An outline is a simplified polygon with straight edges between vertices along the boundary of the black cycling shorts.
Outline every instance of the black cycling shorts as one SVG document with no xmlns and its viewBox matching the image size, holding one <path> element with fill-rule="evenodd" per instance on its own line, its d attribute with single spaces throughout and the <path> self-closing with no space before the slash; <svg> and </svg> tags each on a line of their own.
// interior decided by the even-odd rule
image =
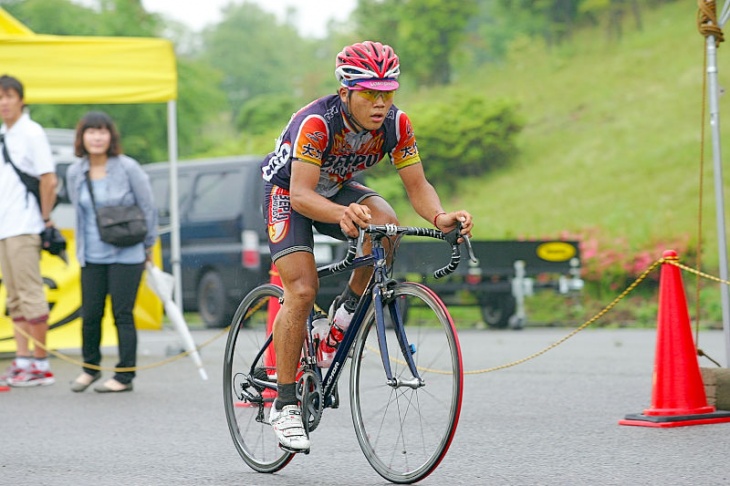
<svg viewBox="0 0 730 486">
<path fill-rule="evenodd" d="M 318 232 L 340 240 L 346 240 L 346 236 L 342 232 L 339 224 L 329 224 L 314 221 L 292 210 L 289 191 L 283 188 L 267 182 L 265 186 L 263 213 L 267 226 L 270 250 L 273 263 L 281 257 L 294 252 L 301 251 L 313 253 L 313 226 Z M 373 196 L 380 196 L 377 192 L 355 181 L 346 181 L 338 193 L 327 199 L 340 205 L 347 206 L 352 203 L 360 203 L 367 198 Z"/>
</svg>

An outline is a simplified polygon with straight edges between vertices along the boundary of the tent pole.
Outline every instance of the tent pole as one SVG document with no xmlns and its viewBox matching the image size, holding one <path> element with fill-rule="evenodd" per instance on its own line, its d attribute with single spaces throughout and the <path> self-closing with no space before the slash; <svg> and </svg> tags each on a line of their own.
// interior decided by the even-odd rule
<svg viewBox="0 0 730 486">
<path fill-rule="evenodd" d="M 720 135 L 720 118 L 718 98 L 718 83 L 717 52 L 715 36 L 706 36 L 707 70 L 710 111 L 710 121 L 712 134 L 714 181 L 716 204 L 716 222 L 718 237 L 719 265 L 720 277 L 723 281 L 728 281 L 728 262 L 724 208 L 724 201 Z M 723 322 L 726 352 L 726 367 L 730 366 L 730 287 L 725 284 L 720 285 Z"/>
<path fill-rule="evenodd" d="M 170 192 L 169 197 L 171 236 L 171 254 L 170 259 L 174 281 L 174 290 L 173 299 L 178 308 L 182 310 L 182 288 L 180 248 L 178 194 L 178 178 L 177 163 L 178 155 L 177 118 L 176 101 L 172 100 L 168 102 L 168 139 Z"/>
</svg>

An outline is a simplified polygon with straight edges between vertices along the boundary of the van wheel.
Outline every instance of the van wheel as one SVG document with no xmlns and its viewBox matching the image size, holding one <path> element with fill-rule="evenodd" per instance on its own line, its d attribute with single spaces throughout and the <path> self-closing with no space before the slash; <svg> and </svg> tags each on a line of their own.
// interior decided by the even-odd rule
<svg viewBox="0 0 730 486">
<path fill-rule="evenodd" d="M 230 320 L 232 316 L 229 310 L 224 283 L 219 273 L 212 271 L 208 271 L 200 280 L 197 291 L 198 309 L 201 317 L 206 327 L 211 328 L 223 328 L 230 324 Z"/>
<path fill-rule="evenodd" d="M 490 328 L 501 329 L 508 327 L 511 317 L 516 311 L 516 300 L 513 295 L 506 293 L 501 293 L 497 294 L 490 294 L 484 298 L 480 299 L 479 303 L 483 320 Z"/>
</svg>

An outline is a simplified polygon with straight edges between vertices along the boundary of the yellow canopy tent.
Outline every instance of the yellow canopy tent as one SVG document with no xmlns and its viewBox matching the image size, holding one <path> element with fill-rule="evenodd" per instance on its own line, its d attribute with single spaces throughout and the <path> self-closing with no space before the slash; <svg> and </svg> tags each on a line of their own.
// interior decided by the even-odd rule
<svg viewBox="0 0 730 486">
<path fill-rule="evenodd" d="M 173 181 L 177 181 L 177 133 L 176 118 L 177 76 L 176 61 L 172 44 L 168 40 L 149 38 L 126 38 L 37 35 L 0 7 L 0 71 L 15 76 L 23 82 L 25 89 L 25 99 L 28 104 L 59 104 L 102 103 L 113 104 L 168 103 L 168 148 L 171 164 L 170 176 Z M 53 329 L 49 334 L 48 345 L 53 348 L 77 346 L 80 340 L 78 309 L 80 295 L 79 286 L 74 288 L 75 295 L 56 295 L 64 282 L 78 280 L 78 264 L 73 257 L 73 248 L 69 248 L 70 265 L 65 265 L 57 258 L 44 254 L 41 264 L 48 287 L 49 300 L 52 304 L 50 323 Z M 157 328 L 161 327 L 162 305 L 144 285 L 140 292 L 140 299 L 152 299 L 155 305 L 136 306 L 135 311 L 140 327 Z M 0 315 L 0 352 L 14 351 L 11 323 L 3 311 Z M 172 255 L 179 255 L 178 214 L 173 203 L 172 226 Z M 176 296 L 180 295 L 179 265 L 172 269 L 176 277 Z M 177 201 L 177 185 L 171 183 L 171 200 Z M 115 332 L 104 332 L 105 339 L 116 343 Z M 0 288 L 0 308 L 4 309 L 4 289 Z M 46 272 L 51 272 L 52 277 L 47 277 Z M 173 263 L 180 260 L 173 257 Z"/>
<path fill-rule="evenodd" d="M 130 103 L 160 103 L 174 101 L 177 97 L 177 72 L 174 51 L 171 43 L 165 39 L 37 35 L 0 8 L 0 69 L 17 77 L 24 83 L 26 90 L 26 100 L 29 104 Z"/>
</svg>

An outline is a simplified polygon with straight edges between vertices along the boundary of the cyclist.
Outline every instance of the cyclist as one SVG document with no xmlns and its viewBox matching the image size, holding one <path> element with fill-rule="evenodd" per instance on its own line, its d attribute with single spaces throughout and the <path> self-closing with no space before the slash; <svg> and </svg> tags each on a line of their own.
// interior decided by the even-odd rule
<svg viewBox="0 0 730 486">
<path fill-rule="evenodd" d="M 345 235 L 357 237 L 359 229 L 371 224 L 398 224 L 396 214 L 390 205 L 373 190 L 353 180 L 353 176 L 373 166 L 387 154 L 400 176 L 412 206 L 418 214 L 442 231 L 452 231 L 460 221 L 463 234 L 470 236 L 473 224 L 471 215 L 465 210 L 445 212 L 435 190 L 425 177 L 411 124 L 406 114 L 392 104 L 401 68 L 398 57 L 390 46 L 371 40 L 345 47 L 336 57 L 335 75 L 340 84 L 337 94 L 325 96 L 310 103 L 294 114 L 277 141 L 275 150 L 266 157 L 261 165 L 265 188 L 263 211 L 267 223 L 271 255 L 282 281 L 284 301 L 274 321 L 274 346 L 276 355 L 278 396 L 270 411 L 270 421 L 282 448 L 294 452 L 309 451 L 310 443 L 303 426 L 295 389 L 296 372 L 306 331 L 305 322 L 315 301 L 319 283 L 313 253 L 313 227 L 322 233 L 340 239 Z M 368 283 L 372 270 L 365 267 L 354 271 L 343 294 L 336 299 L 330 312 L 336 326 L 346 329 L 357 301 Z"/>
</svg>

